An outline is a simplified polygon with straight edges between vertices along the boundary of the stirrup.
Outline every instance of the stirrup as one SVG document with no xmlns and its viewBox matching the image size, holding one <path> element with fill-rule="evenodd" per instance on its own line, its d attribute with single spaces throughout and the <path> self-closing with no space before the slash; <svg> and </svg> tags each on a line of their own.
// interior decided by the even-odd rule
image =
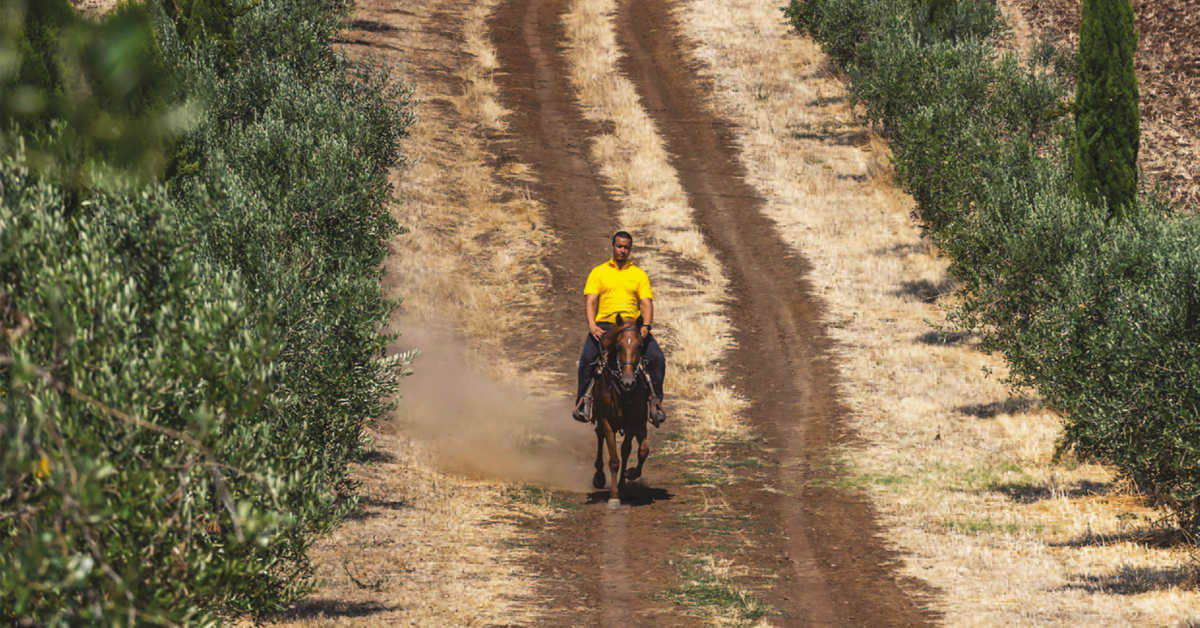
<svg viewBox="0 0 1200 628">
<path fill-rule="evenodd" d="M 595 379 L 593 379 L 585 390 L 584 394 L 579 400 L 575 408 L 572 413 L 572 418 L 577 421 L 584 423 L 588 423 L 593 422 L 592 405 L 593 401 L 592 397 L 592 393 L 595 383 Z"/>
<path fill-rule="evenodd" d="M 651 424 L 658 428 L 666 421 L 666 416 L 665 412 L 662 408 L 661 401 L 652 395 L 648 404 L 648 417 Z"/>
<path fill-rule="evenodd" d="M 650 423 L 657 428 L 666 420 L 666 415 L 664 410 L 662 409 L 661 400 L 656 397 L 653 392 L 653 383 L 647 370 L 643 369 L 642 374 L 649 393 L 647 417 Z"/>
<path fill-rule="evenodd" d="M 592 422 L 592 400 L 590 394 L 585 394 L 579 401 L 572 414 L 573 419 L 582 423 L 588 423 Z"/>
</svg>

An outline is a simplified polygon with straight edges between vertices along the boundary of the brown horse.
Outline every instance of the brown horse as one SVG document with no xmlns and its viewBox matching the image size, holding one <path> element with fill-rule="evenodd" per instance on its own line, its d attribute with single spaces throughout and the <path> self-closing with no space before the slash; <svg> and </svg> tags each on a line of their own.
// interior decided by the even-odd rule
<svg viewBox="0 0 1200 628">
<path fill-rule="evenodd" d="M 617 509 L 620 505 L 620 491 L 627 480 L 635 480 L 641 476 L 642 467 L 649 453 L 647 438 L 647 422 L 651 392 L 645 370 L 641 329 L 643 321 L 641 315 L 635 320 L 624 319 L 618 314 L 615 324 L 600 339 L 604 360 L 603 368 L 595 377 L 593 388 L 593 416 L 596 422 L 597 452 L 593 484 L 596 489 L 604 488 L 606 481 L 603 465 L 604 446 L 607 441 L 609 453 L 609 468 L 612 478 L 608 508 Z M 638 442 L 638 459 L 636 468 L 626 469 L 634 437 Z M 619 462 L 616 441 L 616 433 L 624 433 Z"/>
</svg>

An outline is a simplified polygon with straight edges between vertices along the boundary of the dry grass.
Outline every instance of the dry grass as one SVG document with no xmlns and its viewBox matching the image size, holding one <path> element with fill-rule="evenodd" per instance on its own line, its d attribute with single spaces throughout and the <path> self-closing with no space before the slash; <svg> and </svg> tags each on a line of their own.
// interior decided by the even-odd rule
<svg viewBox="0 0 1200 628">
<path fill-rule="evenodd" d="M 404 13 L 395 12 L 384 2 L 359 1 L 359 18 L 397 27 L 378 37 L 383 45 L 347 48 L 350 55 L 371 56 L 417 87 L 419 121 L 403 148 L 415 161 L 395 173 L 394 183 L 403 202 L 393 209 L 398 221 L 413 231 L 394 240 L 385 281 L 404 302 L 394 324 L 403 334 L 398 349 L 416 347 L 428 350 L 413 366 L 418 373 L 404 383 L 398 416 L 377 435 L 375 461 L 356 470 L 365 504 L 363 512 L 317 546 L 312 556 L 325 583 L 309 602 L 276 621 L 283 626 L 480 626 L 536 623 L 535 610 L 522 596 L 532 590 L 532 577 L 521 565 L 528 552 L 517 518 L 553 516 L 553 508 L 507 499 L 518 479 L 569 481 L 578 464 L 545 454 L 562 448 L 542 446 L 556 431 L 541 424 L 564 424 L 568 404 L 534 398 L 514 380 L 536 389 L 551 376 L 541 365 L 517 365 L 505 359 L 494 326 L 494 312 L 533 315 L 528 295 L 544 286 L 548 275 L 542 259 L 551 235 L 542 227 L 542 207 L 525 192 L 529 168 L 516 162 L 493 171 L 485 151 L 484 132 L 503 129 L 505 112 L 496 99 L 497 88 L 490 77 L 498 65 L 484 23 L 497 0 L 425 0 L 406 3 Z M 429 69 L 429 58 L 439 58 L 458 71 L 453 78 Z M 427 59 L 389 50 L 422 50 Z M 539 411 L 518 414 L 510 408 L 532 406 Z M 353 38 L 370 42 L 373 35 L 364 31 Z"/>
<path fill-rule="evenodd" d="M 825 59 L 810 40 L 789 33 L 776 4 L 747 0 L 694 0 L 682 4 L 678 13 L 715 90 L 715 111 L 735 123 L 751 181 L 768 201 L 766 210 L 787 240 L 813 263 L 812 283 L 826 302 L 827 322 L 838 343 L 843 395 L 865 444 L 843 452 L 850 483 L 865 488 L 883 515 L 890 542 L 904 554 L 901 571 L 943 591 L 932 602 L 952 625 L 1172 625 L 1196 619 L 1197 594 L 1178 585 L 1189 578 L 1184 550 L 1149 548 L 1130 531 L 1146 531 L 1151 513 L 1135 500 L 1113 497 L 1109 474 L 1095 465 L 1051 464 L 1051 452 L 1060 424 L 1033 400 L 1014 398 L 997 381 L 1004 368 L 960 337 L 942 344 L 926 322 L 942 320 L 939 302 L 951 290 L 942 261 L 935 258 L 909 219 L 910 202 L 891 187 L 879 144 L 859 127 L 842 100 L 843 86 L 824 69 Z"/>
<path fill-rule="evenodd" d="M 71 0 L 72 6 L 84 16 L 99 16 L 113 9 L 119 0 Z"/>
<path fill-rule="evenodd" d="M 377 441 L 377 461 L 361 467 L 355 475 L 362 483 L 363 512 L 319 544 L 313 556 L 324 585 L 311 599 L 276 620 L 275 624 L 307 628 L 322 626 L 488 626 L 511 622 L 530 622 L 533 618 L 514 602 L 514 593 L 529 589 L 528 576 L 517 566 L 528 554 L 512 521 L 519 515 L 548 516 L 547 509 L 521 509 L 512 503 L 500 508 L 501 494 L 495 483 L 474 482 L 435 471 L 437 463 L 429 449 L 398 434 L 380 434 Z"/>
<path fill-rule="evenodd" d="M 528 194 L 529 167 L 515 162 L 493 171 L 482 133 L 503 130 L 505 111 L 495 98 L 498 90 L 490 75 L 498 68 L 495 52 L 487 38 L 486 18 L 495 4 L 493 0 L 459 1 L 450 5 L 424 1 L 425 11 L 441 10 L 444 16 L 458 16 L 462 21 L 455 24 L 462 41 L 446 41 L 439 52 L 458 66 L 456 81 L 427 75 L 417 82 L 425 111 L 404 149 L 421 159 L 399 173 L 395 182 L 401 202 L 395 212 L 398 220 L 413 231 L 396 239 L 388 265 L 388 280 L 405 299 L 399 327 L 461 329 L 472 351 L 486 358 L 477 362 L 497 375 L 514 374 L 515 366 L 505 363 L 501 344 L 507 340 L 493 331 L 497 311 L 531 316 L 537 311 L 527 295 L 544 290 L 549 276 L 543 259 L 554 237 L 544 227 L 541 205 Z M 414 74 L 421 68 L 415 59 L 403 59 Z M 549 376 L 543 372 L 536 377 L 544 381 Z M 399 68 L 398 76 L 412 75 Z"/>
<path fill-rule="evenodd" d="M 579 102 L 588 118 L 605 124 L 613 130 L 595 138 L 591 152 L 611 192 L 621 205 L 619 220 L 638 240 L 635 262 L 649 273 L 655 284 L 655 322 L 664 351 L 671 356 L 671 371 L 665 388 L 676 419 L 683 427 L 685 449 L 699 451 L 715 440 L 714 436 L 738 437 L 747 430 L 738 413 L 744 402 L 719 382 L 723 375 L 713 366 L 730 345 L 729 320 L 719 312 L 727 281 L 692 221 L 690 207 L 652 120 L 642 107 L 634 85 L 622 75 L 617 65 L 619 54 L 612 18 L 616 0 L 577 0 L 564 17 L 566 49 Z M 675 272 L 668 263 L 668 256 L 700 270 L 687 274 Z"/>
</svg>

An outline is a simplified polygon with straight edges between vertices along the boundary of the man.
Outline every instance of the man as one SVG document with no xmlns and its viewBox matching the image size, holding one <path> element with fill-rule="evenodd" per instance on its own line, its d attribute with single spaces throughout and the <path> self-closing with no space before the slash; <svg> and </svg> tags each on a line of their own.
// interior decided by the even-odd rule
<svg viewBox="0 0 1200 628">
<path fill-rule="evenodd" d="M 645 272 L 628 261 L 634 241 L 628 232 L 620 231 L 612 237 L 612 259 L 592 269 L 585 286 L 585 311 L 589 328 L 578 365 L 578 383 L 575 409 L 572 415 L 577 421 L 591 422 L 591 396 L 589 387 L 594 375 L 593 364 L 602 351 L 599 342 L 605 331 L 613 325 L 618 314 L 627 319 L 636 319 L 639 315 L 643 317 L 643 325 L 640 331 L 645 347 L 644 351 L 653 394 L 650 421 L 657 427 L 667 418 L 661 404 L 665 371 L 665 358 L 651 331 L 653 319 L 653 295 L 648 277 Z"/>
</svg>

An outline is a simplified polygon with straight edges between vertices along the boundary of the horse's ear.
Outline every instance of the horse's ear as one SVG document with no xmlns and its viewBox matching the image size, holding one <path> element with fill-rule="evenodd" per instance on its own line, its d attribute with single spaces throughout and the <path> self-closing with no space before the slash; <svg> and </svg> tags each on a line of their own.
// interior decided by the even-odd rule
<svg viewBox="0 0 1200 628">
<path fill-rule="evenodd" d="M 621 314 L 617 313 L 615 321 L 615 326 L 619 327 L 623 325 L 624 323 Z"/>
<path fill-rule="evenodd" d="M 640 314 L 636 320 L 636 327 L 640 329 L 643 325 L 643 316 L 641 315 Z"/>
</svg>

